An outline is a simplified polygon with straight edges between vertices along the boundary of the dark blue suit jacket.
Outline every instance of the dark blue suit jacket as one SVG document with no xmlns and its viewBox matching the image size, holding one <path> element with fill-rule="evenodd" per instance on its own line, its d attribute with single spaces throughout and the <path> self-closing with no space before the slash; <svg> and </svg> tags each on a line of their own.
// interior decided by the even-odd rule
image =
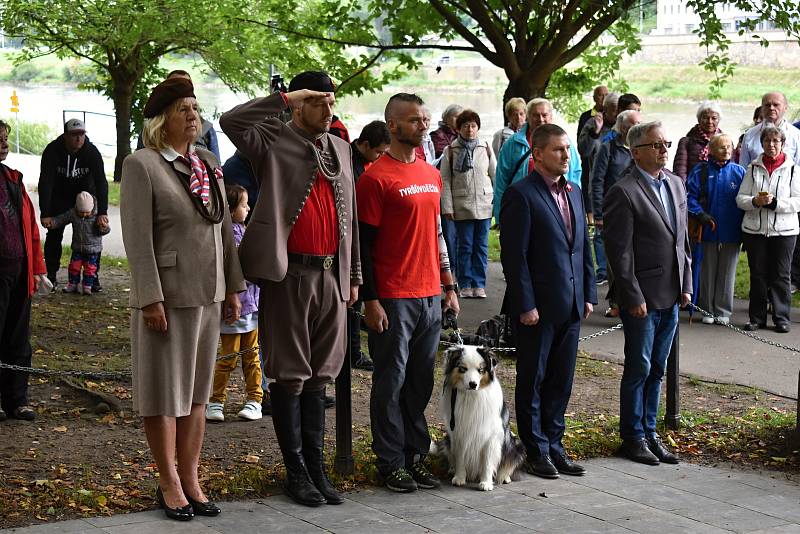
<svg viewBox="0 0 800 534">
<path fill-rule="evenodd" d="M 584 315 L 584 302 L 597 303 L 594 270 L 582 196 L 580 188 L 573 184 L 567 194 L 569 202 L 574 236 L 572 246 L 568 241 L 567 231 L 558 207 L 541 175 L 534 171 L 527 178 L 512 185 L 503 196 L 500 212 L 500 227 L 501 259 L 507 283 L 505 307 L 515 317 L 536 307 L 541 320 L 562 324 Z"/>
</svg>

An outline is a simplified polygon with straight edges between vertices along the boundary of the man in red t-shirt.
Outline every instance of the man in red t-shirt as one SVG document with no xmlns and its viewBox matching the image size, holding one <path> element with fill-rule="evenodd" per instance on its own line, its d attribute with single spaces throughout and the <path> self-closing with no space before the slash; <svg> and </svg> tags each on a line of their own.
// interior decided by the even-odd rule
<svg viewBox="0 0 800 534">
<path fill-rule="evenodd" d="M 441 330 L 441 283 L 445 286 L 444 308 L 458 313 L 457 288 L 450 271 L 446 247 L 441 231 L 440 208 L 441 178 L 437 170 L 415 155 L 426 128 L 422 108 L 423 102 L 417 95 L 401 93 L 390 98 L 385 111 L 385 118 L 391 134 L 390 148 L 358 180 L 357 191 L 363 284 L 362 291 L 374 365 L 370 407 L 373 449 L 377 457 L 377 466 L 389 489 L 402 492 L 439 487 L 439 480 L 430 473 L 423 463 L 430 446 L 430 438 L 424 412 L 432 393 L 435 358 Z"/>
</svg>

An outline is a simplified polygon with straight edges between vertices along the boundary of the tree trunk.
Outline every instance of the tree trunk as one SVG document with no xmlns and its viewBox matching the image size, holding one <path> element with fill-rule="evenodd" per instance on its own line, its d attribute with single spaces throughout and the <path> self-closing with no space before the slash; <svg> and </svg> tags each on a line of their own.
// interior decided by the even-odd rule
<svg viewBox="0 0 800 534">
<path fill-rule="evenodd" d="M 136 82 L 135 78 L 126 75 L 118 72 L 112 72 L 113 87 L 112 92 L 112 98 L 115 110 L 116 120 L 116 142 L 117 148 L 114 167 L 114 181 L 119 182 L 121 178 L 123 160 L 131 153 L 130 143 L 131 117 L 131 111 L 133 96 L 133 90 Z"/>
<path fill-rule="evenodd" d="M 517 97 L 523 98 L 526 102 L 537 97 L 544 97 L 546 89 L 550 79 L 550 73 L 544 74 L 540 72 L 527 71 L 521 73 L 517 78 L 509 78 L 509 82 L 503 97 L 503 105 L 512 98 Z"/>
</svg>

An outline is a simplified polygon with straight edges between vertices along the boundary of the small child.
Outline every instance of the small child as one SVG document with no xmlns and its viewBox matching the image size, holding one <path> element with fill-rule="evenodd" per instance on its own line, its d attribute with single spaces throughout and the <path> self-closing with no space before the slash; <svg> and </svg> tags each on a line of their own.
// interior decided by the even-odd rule
<svg viewBox="0 0 800 534">
<path fill-rule="evenodd" d="M 258 342 L 258 310 L 259 288 L 247 281 L 247 289 L 239 295 L 242 307 L 239 320 L 230 325 L 223 322 L 221 326 L 221 351 L 222 355 L 252 349 L 241 355 L 242 367 L 245 379 L 247 400 L 237 417 L 248 420 L 257 420 L 262 418 L 262 371 L 259 357 Z M 216 361 L 212 393 L 206 409 L 206 419 L 210 421 L 224 421 L 223 409 L 226 396 L 226 389 L 231 373 L 237 366 L 238 356 Z M 247 191 L 240 185 L 226 185 L 226 194 L 231 216 L 235 242 L 238 248 L 245 230 L 244 222 L 249 212 Z"/>
<path fill-rule="evenodd" d="M 110 226 L 106 224 L 101 224 L 97 222 L 96 199 L 90 192 L 83 191 L 77 194 L 75 208 L 53 218 L 47 228 L 59 228 L 69 224 L 73 224 L 72 241 L 72 252 L 68 268 L 68 285 L 62 290 L 66 293 L 81 293 L 86 296 L 91 296 L 98 268 L 100 254 L 102 250 L 102 236 L 110 233 Z M 83 271 L 83 277 L 81 281 L 81 271 Z"/>
</svg>

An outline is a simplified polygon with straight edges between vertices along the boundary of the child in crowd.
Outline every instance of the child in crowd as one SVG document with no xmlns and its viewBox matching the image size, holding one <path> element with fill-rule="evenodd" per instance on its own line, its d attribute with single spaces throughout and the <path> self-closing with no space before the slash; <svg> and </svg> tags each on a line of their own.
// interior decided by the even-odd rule
<svg viewBox="0 0 800 534">
<path fill-rule="evenodd" d="M 262 373 L 259 356 L 258 343 L 258 310 L 259 288 L 248 281 L 246 291 L 239 294 L 242 307 L 239 320 L 231 324 L 221 323 L 221 351 L 223 355 L 250 349 L 241 355 L 242 367 L 245 379 L 247 400 L 237 417 L 248 420 L 257 420 L 262 418 Z M 212 393 L 206 409 L 206 419 L 210 421 L 224 421 L 223 409 L 226 396 L 226 388 L 232 371 L 236 368 L 239 356 L 216 361 Z M 245 230 L 244 224 L 250 209 L 248 205 L 248 194 L 244 187 L 237 185 L 226 185 L 226 195 L 231 215 L 234 237 L 237 247 L 240 243 Z"/>
<path fill-rule="evenodd" d="M 86 191 L 82 191 L 77 196 L 74 208 L 53 218 L 46 228 L 59 228 L 69 224 L 73 224 L 72 239 L 72 252 L 68 268 L 68 285 L 62 290 L 66 293 L 81 293 L 87 296 L 91 296 L 96 277 L 102 245 L 102 236 L 110 233 L 110 226 L 106 224 L 100 224 L 97 219 L 97 208 L 95 196 Z M 81 281 L 81 271 L 83 275 Z"/>
</svg>

